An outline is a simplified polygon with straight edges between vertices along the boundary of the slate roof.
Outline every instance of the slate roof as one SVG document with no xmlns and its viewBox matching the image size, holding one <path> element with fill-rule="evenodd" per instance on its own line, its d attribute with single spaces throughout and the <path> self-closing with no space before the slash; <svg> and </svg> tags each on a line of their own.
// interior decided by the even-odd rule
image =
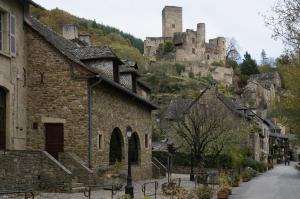
<svg viewBox="0 0 300 199">
<path fill-rule="evenodd" d="M 38 8 L 44 9 L 46 8 L 44 8 L 38 4 L 31 0 L 22 0 L 23 2 L 28 3 Z"/>
<path fill-rule="evenodd" d="M 58 50 L 65 56 L 73 62 L 78 64 L 82 67 L 93 73 L 94 77 L 97 77 L 103 80 L 106 83 L 112 86 L 122 93 L 127 95 L 149 107 L 152 109 L 157 109 L 158 107 L 154 105 L 150 102 L 135 94 L 126 88 L 115 82 L 100 75 L 99 77 L 99 73 L 90 67 L 84 64 L 81 60 L 82 57 L 80 55 L 88 57 L 88 55 L 80 52 L 84 51 L 87 52 L 87 49 L 81 50 L 83 51 L 74 52 L 74 49 L 80 48 L 76 44 L 66 39 L 54 31 L 39 22 L 36 18 L 32 17 L 25 17 L 25 23 L 34 30 L 48 42 Z M 95 57 L 101 58 L 105 55 L 110 53 L 107 52 L 109 48 L 107 47 L 92 48 L 91 50 L 92 55 L 89 56 L 94 58 L 92 59 L 96 59 Z M 100 55 L 92 54 L 99 51 Z M 103 53 L 101 54 L 102 51 L 99 49 L 104 49 Z M 117 57 L 113 54 L 110 54 L 115 57 Z"/>
<path fill-rule="evenodd" d="M 118 55 L 115 55 L 109 47 L 105 46 L 90 46 L 88 47 L 79 47 L 71 49 L 71 52 L 77 57 L 81 60 L 85 60 L 100 59 L 113 59 L 117 60 L 121 65 L 122 63 L 117 56 Z"/>
<path fill-rule="evenodd" d="M 143 81 L 139 79 L 138 78 L 137 83 L 147 91 L 150 92 L 152 90 L 150 86 L 146 83 Z"/>
</svg>

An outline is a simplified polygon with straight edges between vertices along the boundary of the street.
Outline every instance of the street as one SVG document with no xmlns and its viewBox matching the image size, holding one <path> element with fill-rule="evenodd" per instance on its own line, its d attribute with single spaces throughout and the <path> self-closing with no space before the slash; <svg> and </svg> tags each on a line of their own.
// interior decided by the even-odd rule
<svg viewBox="0 0 300 199">
<path fill-rule="evenodd" d="M 279 165 L 272 170 L 261 175 L 253 179 L 247 183 L 242 183 L 241 187 L 233 189 L 233 194 L 229 199 L 300 199 L 300 172 L 295 169 L 295 164 L 292 163 L 291 166 Z"/>
</svg>

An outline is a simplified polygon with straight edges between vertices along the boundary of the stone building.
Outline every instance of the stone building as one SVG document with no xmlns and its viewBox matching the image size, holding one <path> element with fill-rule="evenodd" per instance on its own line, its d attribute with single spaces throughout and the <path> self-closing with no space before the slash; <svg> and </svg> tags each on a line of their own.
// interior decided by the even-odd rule
<svg viewBox="0 0 300 199">
<path fill-rule="evenodd" d="M 218 37 L 214 39 L 210 39 L 208 43 L 206 41 L 206 32 L 204 23 L 198 23 L 196 31 L 191 29 L 187 29 L 184 33 L 183 31 L 182 8 L 173 6 L 166 6 L 162 12 L 162 37 L 147 37 L 144 43 L 144 56 L 149 58 L 151 60 L 155 60 L 160 54 L 164 46 L 165 42 L 170 41 L 173 43 L 175 50 L 174 60 L 177 62 L 196 62 L 208 64 L 215 62 L 225 62 L 225 37 Z"/>
<path fill-rule="evenodd" d="M 12 0 L 8 2 L 0 1 L 0 7 L 16 16 L 15 38 L 11 36 L 7 42 L 17 43 L 14 53 L 11 49 L 0 54 L 0 60 L 6 68 L 0 67 L 0 136 L 1 149 L 5 151 L 0 154 L 0 184 L 6 184 L 1 189 L 14 190 L 16 186 L 24 188 L 43 189 L 57 189 L 68 190 L 72 189 L 73 183 L 105 183 L 105 173 L 115 169 L 114 165 L 119 162 L 125 169 L 129 152 L 133 163 L 133 176 L 134 180 L 152 177 L 151 142 L 151 111 L 158 108 L 147 100 L 150 89 L 146 84 L 138 79 L 139 75 L 136 64 L 121 61 L 108 46 L 90 46 L 88 34 L 80 34 L 75 25 L 64 26 L 63 37 L 39 22 L 28 14 L 29 4 L 39 6 L 31 1 Z M 133 131 L 131 142 L 131 151 L 128 151 L 128 141 L 126 134 L 126 127 L 131 127 Z"/>
</svg>

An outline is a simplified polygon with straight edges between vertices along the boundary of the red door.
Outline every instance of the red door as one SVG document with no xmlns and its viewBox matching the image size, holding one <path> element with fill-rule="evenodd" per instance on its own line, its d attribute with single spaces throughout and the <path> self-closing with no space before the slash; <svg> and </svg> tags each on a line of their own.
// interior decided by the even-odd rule
<svg viewBox="0 0 300 199">
<path fill-rule="evenodd" d="M 53 124 L 48 123 L 46 124 L 45 125 L 45 129 L 46 133 L 45 138 L 46 136 L 45 145 L 45 150 L 55 158 L 58 159 L 58 156 L 59 152 L 63 152 L 64 150 L 64 133 L 63 124 Z"/>
<path fill-rule="evenodd" d="M 1 87 L 0 89 L 0 150 L 2 150 L 6 149 L 6 93 Z"/>
</svg>

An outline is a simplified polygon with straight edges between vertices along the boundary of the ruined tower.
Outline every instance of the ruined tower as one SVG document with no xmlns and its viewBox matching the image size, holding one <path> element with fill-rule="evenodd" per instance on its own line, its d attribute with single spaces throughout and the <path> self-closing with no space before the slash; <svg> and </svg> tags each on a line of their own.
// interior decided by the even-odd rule
<svg viewBox="0 0 300 199">
<path fill-rule="evenodd" d="M 197 26 L 197 38 L 196 43 L 197 41 L 197 47 L 198 49 L 205 48 L 205 23 L 198 23 Z"/>
<path fill-rule="evenodd" d="M 170 6 L 165 6 L 165 7 L 162 12 L 162 36 L 165 37 L 173 37 L 174 33 L 177 32 L 182 32 L 183 28 L 182 15 L 182 7 Z"/>
</svg>

